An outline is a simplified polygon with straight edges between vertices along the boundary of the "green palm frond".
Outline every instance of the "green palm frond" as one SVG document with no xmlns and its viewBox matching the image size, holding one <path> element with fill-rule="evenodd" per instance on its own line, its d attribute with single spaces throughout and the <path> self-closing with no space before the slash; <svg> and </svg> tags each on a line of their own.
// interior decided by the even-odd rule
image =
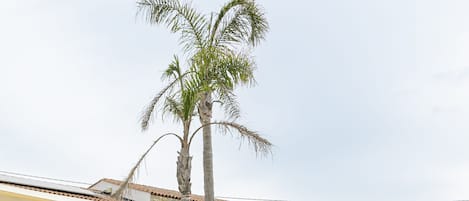
<svg viewBox="0 0 469 201">
<path fill-rule="evenodd" d="M 240 109 L 233 91 L 237 85 L 253 85 L 256 83 L 254 77 L 253 71 L 255 70 L 255 62 L 245 53 L 240 53 L 236 54 L 233 52 L 228 52 L 219 48 L 213 47 L 211 48 L 206 48 L 200 51 L 192 58 L 193 66 L 192 65 L 193 71 L 198 71 L 191 78 L 191 80 L 198 80 L 194 85 L 198 85 L 200 91 L 211 92 L 215 92 L 216 99 L 220 101 L 222 107 L 229 119 L 237 119 L 240 115 Z M 209 66 L 204 64 L 210 59 L 211 65 Z"/>
<path fill-rule="evenodd" d="M 169 64 L 167 69 L 163 72 L 162 76 L 162 80 L 171 79 L 169 78 L 177 79 L 182 77 L 181 69 L 179 59 L 175 54 L 173 57 L 173 61 Z"/>
<path fill-rule="evenodd" d="M 255 0 L 232 0 L 224 5 L 219 12 L 211 31 L 210 39 L 210 43 L 215 46 L 232 46 L 237 44 L 246 43 L 253 46 L 257 45 L 260 41 L 264 39 L 265 35 L 269 28 L 265 15 L 260 6 L 253 1 Z"/>
<path fill-rule="evenodd" d="M 186 121 L 190 121 L 194 115 L 195 108 L 197 103 L 199 99 L 197 88 L 193 88 L 189 87 L 191 81 L 187 80 L 184 83 L 183 89 L 176 93 L 170 96 L 167 96 L 162 109 L 163 115 L 168 116 L 172 116 L 175 122 Z"/>
<path fill-rule="evenodd" d="M 152 121 L 153 114 L 155 111 L 157 105 L 162 96 L 172 89 L 177 83 L 178 81 L 179 80 L 175 79 L 158 93 L 157 94 L 148 105 L 144 110 L 140 120 L 142 130 L 147 130 L 151 121 Z"/>
<path fill-rule="evenodd" d="M 171 116 L 175 122 L 180 122 L 181 120 L 185 120 L 183 118 L 183 110 L 182 112 L 183 107 L 181 103 L 173 96 L 170 96 L 166 97 L 162 110 L 162 115 L 165 116 Z"/>
<path fill-rule="evenodd" d="M 218 85 L 208 89 L 214 89 L 220 86 L 224 88 L 233 89 L 237 84 L 248 85 L 256 84 L 253 73 L 255 69 L 255 63 L 253 59 L 248 56 L 248 53 L 241 52 L 237 53 L 217 47 L 211 47 L 209 48 L 205 48 L 197 52 L 191 59 L 192 67 L 191 65 L 191 70 L 198 73 L 196 74 L 202 82 L 201 85 Z"/>
<path fill-rule="evenodd" d="M 215 67 L 217 71 L 222 72 L 217 74 L 222 75 L 218 79 L 226 80 L 232 82 L 231 85 L 235 85 L 242 84 L 251 85 L 255 84 L 255 81 L 253 73 L 255 69 L 255 62 L 250 58 L 247 55 L 239 53 L 241 54 L 226 54 L 219 60 L 215 63 Z"/>
<path fill-rule="evenodd" d="M 196 107 L 196 105 L 199 99 L 197 88 L 193 88 L 188 86 L 187 85 L 183 91 L 182 91 L 181 95 L 182 109 L 182 113 L 183 117 L 185 120 L 189 120 L 194 116 L 194 112 Z"/>
<path fill-rule="evenodd" d="M 173 61 L 169 65 L 167 69 L 163 72 L 162 79 L 172 79 L 172 81 L 155 96 L 150 103 L 144 110 L 140 120 L 141 122 L 141 126 L 142 130 L 147 130 L 151 121 L 152 121 L 154 114 L 157 109 L 157 105 L 159 101 L 165 94 L 167 95 L 176 101 L 176 94 L 181 93 L 182 90 L 184 90 L 185 80 L 186 79 L 192 80 L 194 75 L 189 75 L 196 73 L 191 71 L 187 71 L 183 73 L 180 64 L 178 57 L 174 55 Z M 169 112 L 174 115 L 175 113 L 169 111 L 170 107 L 162 110 L 167 112 L 166 113 Z M 179 83 L 179 91 L 173 92 L 173 91 Z M 163 111 L 163 116 L 166 115 Z M 167 107 L 164 104 L 163 107 Z M 176 118 L 180 118 L 178 115 Z M 182 114 L 175 114 L 180 115 Z M 176 108 L 171 108 L 172 109 Z"/>
<path fill-rule="evenodd" d="M 187 3 L 182 3 L 178 0 L 140 0 L 138 3 L 140 10 L 143 14 L 148 22 L 155 24 L 164 24 L 169 27 L 173 33 L 180 32 L 180 41 L 186 51 L 190 52 L 194 48 L 200 48 L 204 46 L 206 38 L 208 25 L 206 21 L 205 16 L 201 14 L 193 8 Z"/>
<path fill-rule="evenodd" d="M 217 93 L 218 99 L 231 105 L 230 103 L 234 103 L 236 100 L 233 93 L 234 88 L 238 85 L 254 85 L 255 81 L 253 73 L 255 66 L 254 61 L 248 57 L 243 55 L 235 55 L 229 54 L 223 56 L 220 60 L 216 61 L 213 68 L 211 69 L 210 76 L 212 80 L 210 84 L 212 89 Z M 226 98 L 231 98 L 227 100 L 221 100 Z"/>
</svg>

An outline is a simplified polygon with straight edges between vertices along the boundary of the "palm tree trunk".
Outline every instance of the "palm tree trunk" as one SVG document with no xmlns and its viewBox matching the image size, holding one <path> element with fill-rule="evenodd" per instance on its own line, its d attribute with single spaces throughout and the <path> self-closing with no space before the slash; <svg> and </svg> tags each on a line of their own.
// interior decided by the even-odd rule
<svg viewBox="0 0 469 201">
<path fill-rule="evenodd" d="M 178 188 L 182 195 L 181 200 L 182 201 L 190 201 L 191 189 L 191 162 L 192 158 L 189 154 L 189 150 L 187 146 L 182 146 L 180 152 L 178 152 L 177 169 L 177 174 Z"/>
<path fill-rule="evenodd" d="M 213 165 L 213 160 L 212 145 L 211 132 L 211 128 L 212 127 L 208 126 L 203 128 L 203 160 L 204 178 L 204 182 L 205 200 L 208 201 L 214 201 L 214 186 Z M 204 124 L 211 122 L 209 121 L 205 121 Z"/>
<path fill-rule="evenodd" d="M 214 201 L 214 188 L 213 165 L 212 141 L 211 136 L 211 126 L 204 126 L 203 129 L 203 163 L 204 179 L 204 183 L 205 201 Z M 212 111 L 212 102 L 210 93 L 205 93 L 201 99 L 201 103 L 199 106 L 199 112 L 201 124 L 204 125 L 211 123 Z"/>
</svg>

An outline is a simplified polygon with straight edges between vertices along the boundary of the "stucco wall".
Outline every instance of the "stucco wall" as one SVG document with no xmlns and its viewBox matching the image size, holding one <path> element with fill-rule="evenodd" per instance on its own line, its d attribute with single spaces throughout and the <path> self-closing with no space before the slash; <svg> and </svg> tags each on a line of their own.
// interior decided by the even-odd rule
<svg viewBox="0 0 469 201">
<path fill-rule="evenodd" d="M 133 190 L 130 190 L 129 194 L 128 194 L 124 197 L 137 201 L 151 201 L 151 194 L 146 192 Z M 101 181 L 93 186 L 92 189 L 102 191 L 104 191 L 110 188 L 111 188 L 113 192 L 117 190 L 119 186 L 114 184 L 109 183 L 104 181 Z"/>
</svg>

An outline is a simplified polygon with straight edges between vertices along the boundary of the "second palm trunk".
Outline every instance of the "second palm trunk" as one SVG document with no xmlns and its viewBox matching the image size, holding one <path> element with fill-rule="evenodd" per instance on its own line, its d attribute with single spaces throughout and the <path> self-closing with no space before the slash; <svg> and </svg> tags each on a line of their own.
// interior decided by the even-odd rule
<svg viewBox="0 0 469 201">
<path fill-rule="evenodd" d="M 180 152 L 178 152 L 177 169 L 177 174 L 178 188 L 182 195 L 181 201 L 190 201 L 191 189 L 191 162 L 192 158 L 189 154 L 189 152 L 188 148 L 187 148 L 182 147 Z"/>
</svg>

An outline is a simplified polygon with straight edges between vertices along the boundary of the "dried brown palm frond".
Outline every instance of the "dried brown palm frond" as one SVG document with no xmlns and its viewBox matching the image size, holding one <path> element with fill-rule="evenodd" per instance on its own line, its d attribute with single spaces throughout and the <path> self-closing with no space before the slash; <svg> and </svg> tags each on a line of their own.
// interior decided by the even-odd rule
<svg viewBox="0 0 469 201">
<path fill-rule="evenodd" d="M 111 197 L 118 200 L 123 200 L 124 196 L 127 192 L 129 188 L 128 187 L 130 183 L 134 183 L 135 179 L 136 179 L 138 174 L 138 170 L 145 158 L 148 154 L 161 139 L 167 136 L 171 135 L 177 137 L 182 144 L 182 138 L 179 136 L 173 133 L 166 133 L 155 140 L 153 143 L 144 153 L 139 159 L 137 163 L 132 167 L 128 175 L 121 184 L 117 190 L 113 193 L 112 193 Z"/>
<path fill-rule="evenodd" d="M 190 139 L 190 144 L 195 135 L 199 131 L 204 127 L 213 125 L 217 125 L 220 130 L 225 134 L 232 133 L 233 129 L 237 133 L 242 140 L 246 140 L 250 146 L 252 146 L 256 154 L 260 154 L 262 156 L 267 156 L 272 154 L 272 143 L 263 137 L 255 131 L 249 129 L 245 126 L 235 122 L 225 121 L 218 121 L 203 125 L 196 129 L 193 133 Z"/>
<path fill-rule="evenodd" d="M 219 98 L 224 102 L 222 104 L 225 112 L 225 116 L 230 119 L 235 120 L 236 120 L 241 116 L 241 112 L 239 104 L 236 99 L 236 95 L 233 93 L 229 93 L 225 95 L 223 95 Z"/>
</svg>

